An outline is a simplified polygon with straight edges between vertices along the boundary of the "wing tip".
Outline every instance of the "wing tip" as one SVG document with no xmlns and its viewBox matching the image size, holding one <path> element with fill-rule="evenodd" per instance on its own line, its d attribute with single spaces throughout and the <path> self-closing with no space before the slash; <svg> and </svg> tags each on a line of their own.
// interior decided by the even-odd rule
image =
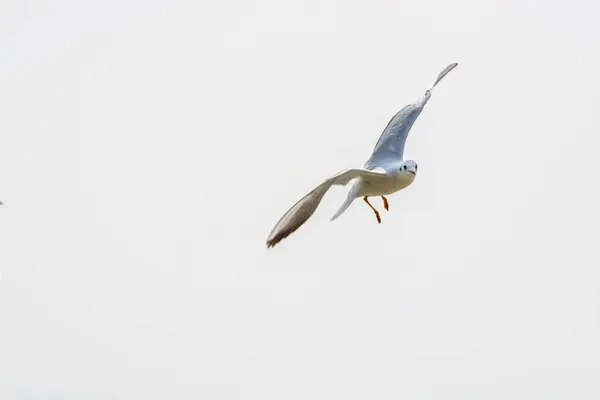
<svg viewBox="0 0 600 400">
<path fill-rule="evenodd" d="M 267 249 L 272 248 L 276 245 L 287 236 L 284 232 L 278 232 L 275 234 L 271 234 L 267 239 L 266 243 Z"/>
</svg>

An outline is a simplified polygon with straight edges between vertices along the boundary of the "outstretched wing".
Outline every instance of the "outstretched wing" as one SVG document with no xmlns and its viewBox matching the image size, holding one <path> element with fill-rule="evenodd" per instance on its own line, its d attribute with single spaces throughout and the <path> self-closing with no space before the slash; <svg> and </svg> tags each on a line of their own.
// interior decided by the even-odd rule
<svg viewBox="0 0 600 400">
<path fill-rule="evenodd" d="M 363 177 L 364 178 L 379 178 L 386 175 L 383 173 L 371 171 L 363 169 L 349 169 L 339 173 L 328 179 L 314 189 L 306 195 L 287 211 L 274 227 L 269 235 L 266 243 L 268 248 L 272 247 L 295 231 L 307 221 L 313 214 L 328 190 L 334 185 L 346 185 L 355 178 Z"/>
<path fill-rule="evenodd" d="M 387 161 L 394 160 L 402 160 L 405 145 L 407 137 L 411 128 L 425 106 L 431 95 L 431 91 L 441 80 L 447 74 L 459 64 L 453 63 L 445 68 L 438 76 L 435 82 L 429 90 L 417 101 L 404 107 L 392 118 L 384 130 L 375 146 L 370 158 L 365 164 L 365 168 L 370 169 L 374 168 Z"/>
<path fill-rule="evenodd" d="M 387 161 L 394 160 L 402 160 L 406 140 L 409 132 L 412 126 L 423 109 L 429 98 L 428 93 L 415 103 L 406 106 L 393 116 L 384 130 L 375 146 L 369 159 L 365 164 L 365 168 L 370 169 L 378 166 Z"/>
</svg>

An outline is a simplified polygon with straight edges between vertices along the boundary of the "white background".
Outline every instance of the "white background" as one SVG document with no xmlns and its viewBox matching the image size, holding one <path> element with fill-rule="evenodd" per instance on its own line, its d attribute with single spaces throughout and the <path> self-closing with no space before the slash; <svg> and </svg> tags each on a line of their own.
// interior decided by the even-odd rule
<svg viewBox="0 0 600 400">
<path fill-rule="evenodd" d="M 0 5 L 0 201 L 0 377 L 0 399 L 600 399 L 600 344 L 598 226 L 600 221 L 597 158 L 600 130 L 600 34 L 597 3 L 589 1 L 335 1 L 331 0 L 283 1 L 42 1 L 4 0 Z M 288 207 L 328 176 L 344 168 L 362 166 L 391 115 L 423 94 L 442 68 L 455 60 L 460 65 L 439 84 L 408 138 L 405 155 L 420 165 L 414 185 L 390 197 L 389 213 L 375 197 L 384 222 L 378 226 L 370 209 L 359 200 L 334 224 L 328 221 L 345 198 L 346 188 L 333 188 L 308 224 L 273 249 L 266 250 L 265 237 Z"/>
</svg>

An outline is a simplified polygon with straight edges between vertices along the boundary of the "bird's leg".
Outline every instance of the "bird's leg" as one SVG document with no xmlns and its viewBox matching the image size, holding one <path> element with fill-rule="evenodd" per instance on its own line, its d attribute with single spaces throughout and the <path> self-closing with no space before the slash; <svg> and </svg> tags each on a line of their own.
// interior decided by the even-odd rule
<svg viewBox="0 0 600 400">
<path fill-rule="evenodd" d="M 377 219 L 378 223 L 381 223 L 381 219 L 378 211 L 373 207 L 368 200 L 368 196 L 365 196 L 363 199 L 370 207 L 374 212 Z"/>
<path fill-rule="evenodd" d="M 385 196 L 381 196 L 381 197 L 383 200 L 384 204 L 384 208 L 389 211 L 389 204 L 387 198 Z"/>
</svg>

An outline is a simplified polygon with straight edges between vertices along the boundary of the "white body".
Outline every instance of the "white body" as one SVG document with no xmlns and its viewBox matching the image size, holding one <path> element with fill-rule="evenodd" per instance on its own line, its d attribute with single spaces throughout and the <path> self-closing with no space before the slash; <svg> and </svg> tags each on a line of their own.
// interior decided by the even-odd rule
<svg viewBox="0 0 600 400">
<path fill-rule="evenodd" d="M 379 196 L 392 194 L 407 187 L 412 184 L 415 178 L 415 174 L 404 172 L 399 172 L 399 171 L 392 176 L 388 175 L 380 177 L 358 178 L 350 192 L 355 191 L 355 198 L 367 196 Z"/>
<path fill-rule="evenodd" d="M 360 197 L 381 196 L 389 195 L 405 188 L 412 184 L 416 176 L 417 168 L 415 161 L 402 161 L 386 163 L 385 167 L 381 167 L 370 170 L 371 174 L 362 176 L 358 176 L 349 192 L 345 201 L 331 219 L 332 221 L 338 218 L 352 203 L 355 199 Z"/>
</svg>

